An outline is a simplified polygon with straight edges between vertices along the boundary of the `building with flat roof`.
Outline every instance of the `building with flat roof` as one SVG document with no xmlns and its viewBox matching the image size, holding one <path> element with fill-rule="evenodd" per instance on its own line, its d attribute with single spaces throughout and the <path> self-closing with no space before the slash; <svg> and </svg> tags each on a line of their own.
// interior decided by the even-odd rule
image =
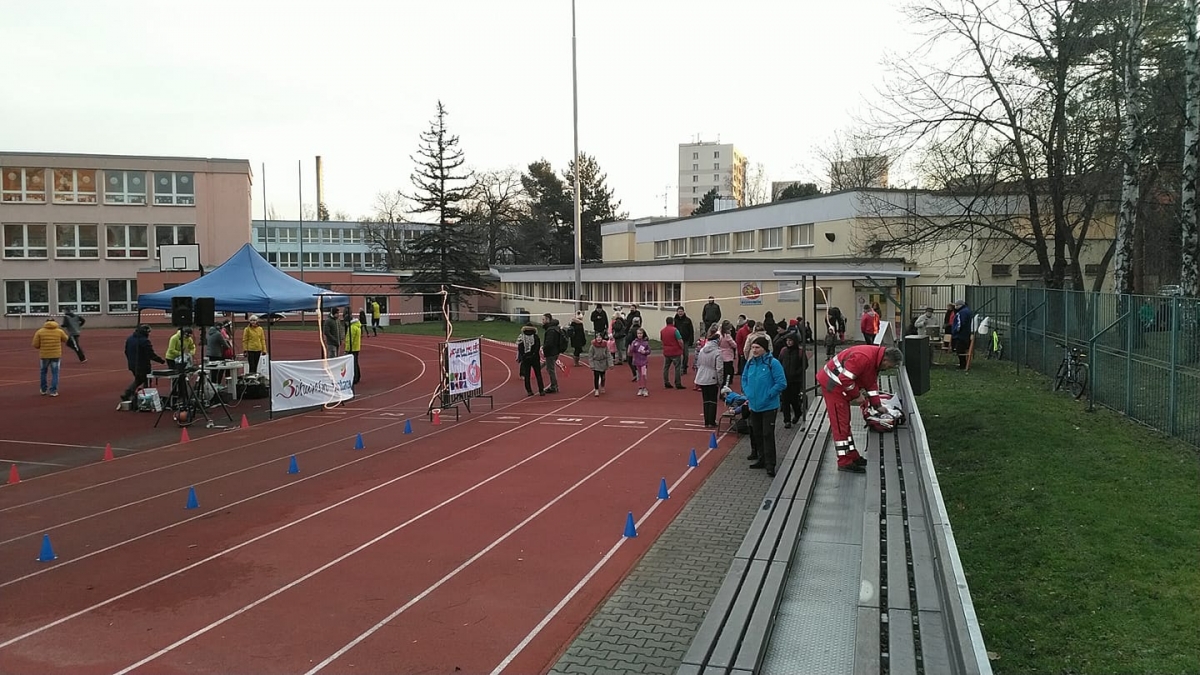
<svg viewBox="0 0 1200 675">
<path fill-rule="evenodd" d="M 176 275 L 188 282 L 195 274 L 157 272 L 160 244 L 197 244 L 202 267 L 221 263 L 250 240 L 252 172 L 248 160 L 234 159 L 0 152 L 0 227 L 3 231 L 3 247 L 0 253 L 0 283 L 3 295 L 2 328 L 30 328 L 41 324 L 47 315 L 57 317 L 67 308 L 87 317 L 89 326 L 128 325 L 139 293 L 159 290 Z M 143 274 L 155 275 L 149 286 Z"/>
<path fill-rule="evenodd" d="M 718 195 L 733 198 L 739 207 L 745 204 L 744 190 L 747 165 L 746 157 L 732 144 L 723 144 L 716 142 L 679 143 L 678 184 L 678 216 L 689 216 L 705 194 L 715 188 Z"/>
</svg>

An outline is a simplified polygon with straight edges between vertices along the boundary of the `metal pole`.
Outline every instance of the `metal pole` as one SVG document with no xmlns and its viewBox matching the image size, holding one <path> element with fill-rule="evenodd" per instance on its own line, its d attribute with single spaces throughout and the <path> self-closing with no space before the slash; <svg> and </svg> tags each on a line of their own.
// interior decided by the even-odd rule
<svg viewBox="0 0 1200 675">
<path fill-rule="evenodd" d="M 580 156 L 579 149 L 577 64 L 576 55 L 576 23 L 575 0 L 572 0 L 572 68 L 573 90 L 574 174 L 574 276 L 576 308 L 578 312 L 583 310 L 581 271 L 582 243 L 581 222 Z"/>
<path fill-rule="evenodd" d="M 1177 415 L 1176 411 L 1179 363 L 1178 344 L 1181 338 L 1179 327 L 1180 297 L 1171 297 L 1169 369 L 1168 380 L 1168 411 L 1167 430 L 1168 434 L 1174 436 L 1177 431 Z"/>
</svg>

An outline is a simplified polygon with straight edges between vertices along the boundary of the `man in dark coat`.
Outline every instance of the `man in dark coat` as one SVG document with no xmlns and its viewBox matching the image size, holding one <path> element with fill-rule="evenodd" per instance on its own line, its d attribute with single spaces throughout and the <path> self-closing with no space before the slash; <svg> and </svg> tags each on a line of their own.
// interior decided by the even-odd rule
<svg viewBox="0 0 1200 675">
<path fill-rule="evenodd" d="M 121 401 L 132 401 L 138 389 L 145 386 L 152 369 L 151 361 L 165 364 L 165 359 L 156 354 L 149 338 L 151 327 L 145 324 L 138 326 L 125 342 L 125 353 L 127 360 L 127 366 L 133 376 L 133 380 L 121 396 Z"/>
</svg>

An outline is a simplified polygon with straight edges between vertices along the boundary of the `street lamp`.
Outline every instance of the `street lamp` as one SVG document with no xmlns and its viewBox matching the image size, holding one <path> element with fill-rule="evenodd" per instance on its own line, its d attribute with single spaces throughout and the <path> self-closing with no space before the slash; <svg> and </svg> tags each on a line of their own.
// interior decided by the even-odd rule
<svg viewBox="0 0 1200 675">
<path fill-rule="evenodd" d="M 582 243 L 581 230 L 581 206 L 579 137 L 578 126 L 578 95 L 576 53 L 576 34 L 575 27 L 576 23 L 575 0 L 572 0 L 572 64 L 573 98 L 574 165 L 574 271 L 576 310 L 583 311 L 581 272 Z"/>
</svg>

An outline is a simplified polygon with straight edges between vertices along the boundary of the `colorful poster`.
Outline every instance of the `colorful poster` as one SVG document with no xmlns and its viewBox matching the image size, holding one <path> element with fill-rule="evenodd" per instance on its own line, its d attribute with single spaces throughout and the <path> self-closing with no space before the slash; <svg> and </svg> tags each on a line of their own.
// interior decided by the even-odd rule
<svg viewBox="0 0 1200 675">
<path fill-rule="evenodd" d="M 271 361 L 270 367 L 272 410 L 287 410 L 331 404 L 353 398 L 353 356 L 347 355 L 324 360 L 292 361 Z"/>
<path fill-rule="evenodd" d="M 447 344 L 448 358 L 449 392 L 451 396 L 468 393 L 480 389 L 482 384 L 481 358 L 481 346 L 479 338 L 471 340 L 451 342 Z"/>
<path fill-rule="evenodd" d="M 740 289 L 740 305 L 762 305 L 762 286 L 760 282 L 752 281 L 741 282 Z"/>
</svg>

